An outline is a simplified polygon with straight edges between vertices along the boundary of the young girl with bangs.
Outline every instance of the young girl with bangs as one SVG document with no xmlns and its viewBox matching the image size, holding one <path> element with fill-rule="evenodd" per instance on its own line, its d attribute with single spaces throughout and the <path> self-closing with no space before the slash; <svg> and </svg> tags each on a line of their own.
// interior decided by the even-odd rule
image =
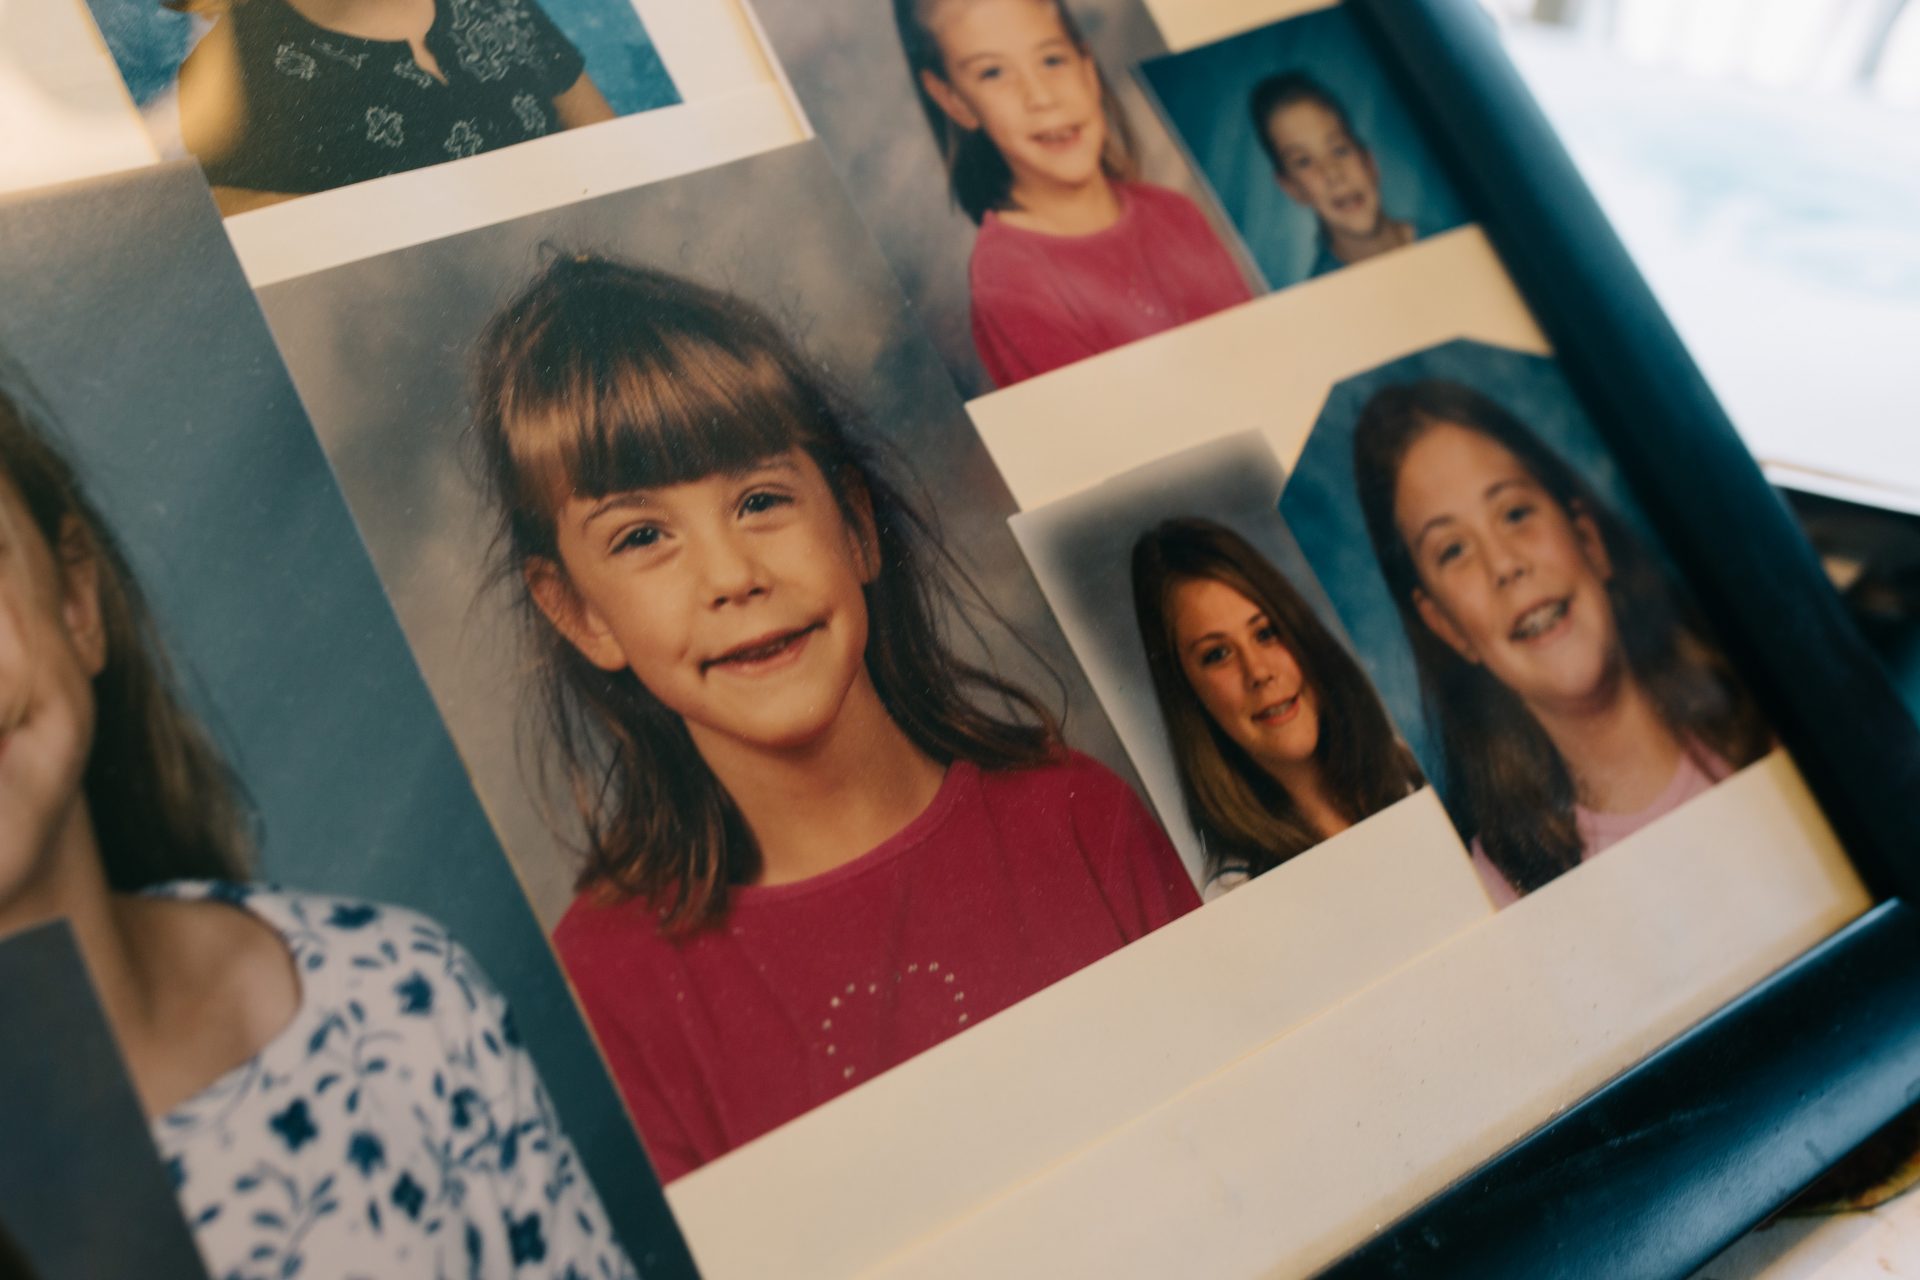
<svg viewBox="0 0 1920 1280">
<path fill-rule="evenodd" d="M 1132 137 L 1118 103 L 1062 0 L 893 0 L 896 23 L 922 108 L 944 159 L 954 200 L 980 228 L 969 265 L 973 335 L 979 356 L 995 384 L 1002 387 L 1202 317 L 1251 298 L 1246 279 L 1199 209 L 1177 192 L 1136 180 Z"/>
<path fill-rule="evenodd" d="M 0 363 L 0 936 L 54 918 L 68 921 L 209 1273 L 215 1276 L 472 1275 L 616 1280 L 633 1275 L 498 995 L 465 952 L 435 923 L 405 910 L 240 884 L 252 844 L 236 781 L 180 698 L 137 581 L 17 374 Z M 8 1042 L 3 1052 L 57 1052 L 59 1048 Z"/>
<path fill-rule="evenodd" d="M 1473 857 L 1497 906 L 1514 901 L 1675 809 L 1770 750 L 1773 739 L 1753 700 L 1707 635 L 1701 620 L 1624 521 L 1602 503 L 1575 471 L 1508 410 L 1473 388 L 1441 379 L 1384 387 L 1367 402 L 1357 422 L 1353 447 L 1358 497 L 1378 561 L 1411 646 L 1428 710 L 1444 754 L 1449 807 L 1472 840 Z"/>
<path fill-rule="evenodd" d="M 842 424 L 847 410 L 773 323 L 742 301 L 663 273 L 588 256 L 555 261 L 496 317 L 479 346 L 476 429 L 509 581 L 521 584 L 545 676 L 550 738 L 585 825 L 585 868 L 554 939 L 662 1179 L 670 1180 L 870 1078 L 1154 929 L 1198 903 L 1179 858 L 1128 787 L 1099 764 L 1063 748 L 1056 725 L 1032 696 L 952 653 L 943 629 L 958 618 L 950 558 Z"/>
<path fill-rule="evenodd" d="M 1186 807 L 1205 849 L 1209 897 L 1243 884 L 1409 795 L 1423 783 L 1420 772 L 1358 664 L 1279 570 L 1237 532 L 1207 519 L 1186 517 L 1162 521 L 1135 541 L 1131 566 L 1135 612 L 1159 709 L 1170 739 Z"/>
</svg>

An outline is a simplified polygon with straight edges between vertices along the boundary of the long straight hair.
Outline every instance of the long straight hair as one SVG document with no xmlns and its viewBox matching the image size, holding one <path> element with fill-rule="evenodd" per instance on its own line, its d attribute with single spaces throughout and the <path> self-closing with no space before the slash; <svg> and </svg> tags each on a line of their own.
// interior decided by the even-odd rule
<svg viewBox="0 0 1920 1280">
<path fill-rule="evenodd" d="M 938 8 L 965 3 L 969 0 L 893 0 L 894 18 L 915 94 L 941 154 L 953 201 L 977 225 L 989 211 L 1011 207 L 1012 170 L 984 129 L 966 130 L 951 119 L 924 87 L 921 72 L 949 81 L 944 56 L 931 23 Z M 1035 0 L 1052 5 L 1068 38 L 1094 65 L 1107 136 L 1101 159 L 1102 172 L 1112 181 L 1132 181 L 1138 174 L 1134 133 L 1092 51 L 1063 0 Z"/>
<path fill-rule="evenodd" d="M 1420 772 L 1356 661 L 1280 571 L 1239 534 L 1208 519 L 1190 517 L 1165 520 L 1140 536 L 1133 547 L 1131 569 L 1135 614 L 1159 708 L 1168 731 L 1190 820 L 1202 836 L 1210 879 L 1237 869 L 1256 875 L 1279 865 L 1322 840 L 1287 790 L 1225 733 L 1203 706 L 1183 670 L 1170 602 L 1181 583 L 1202 580 L 1220 581 L 1256 604 L 1296 660 L 1319 705 L 1319 737 L 1313 757 L 1334 807 L 1349 823 L 1358 822 L 1409 794 L 1422 783 Z"/>
<path fill-rule="evenodd" d="M 1420 619 L 1415 605 L 1418 571 L 1394 518 L 1400 468 L 1413 445 L 1435 426 L 1453 425 L 1477 432 L 1507 450 L 1567 515 L 1591 519 L 1612 567 L 1607 592 L 1628 668 L 1646 691 L 1663 723 L 1689 754 L 1705 750 L 1739 768 L 1763 755 L 1773 739 L 1756 704 L 1711 639 L 1695 608 L 1675 587 L 1642 542 L 1567 463 L 1511 412 L 1476 389 L 1452 381 L 1433 379 L 1383 387 L 1371 397 L 1358 418 L 1352 445 L 1358 495 L 1372 545 L 1414 655 L 1428 718 L 1440 737 L 1450 807 L 1461 828 L 1475 833 L 1488 858 L 1519 894 L 1528 893 L 1578 864 L 1584 852 L 1575 817 L 1575 782 L 1544 729 L 1515 694 L 1480 665 L 1465 661 Z"/>
<path fill-rule="evenodd" d="M 94 563 L 106 651 L 104 668 L 92 679 L 96 722 L 82 784 L 110 887 L 126 893 L 176 879 L 243 879 L 253 840 L 237 780 L 197 720 L 186 709 L 152 615 L 127 560 L 106 523 L 85 494 L 70 463 L 56 444 L 51 416 L 11 361 L 0 355 L 0 482 L 14 488 L 61 575 L 76 556 Z"/>
<path fill-rule="evenodd" d="M 942 764 L 964 759 L 986 769 L 1026 768 L 1056 757 L 1060 741 L 1056 721 L 1035 696 L 953 654 L 943 624 L 968 615 L 954 584 L 972 585 L 939 543 L 936 531 L 886 478 L 873 451 L 842 427 L 853 415 L 843 398 L 764 313 L 734 297 L 663 272 L 592 255 L 561 255 L 497 314 L 478 343 L 474 427 L 484 485 L 499 519 L 495 567 L 517 599 L 540 668 L 542 733 L 586 830 L 580 890 L 650 903 L 670 933 L 715 922 L 725 913 L 730 886 L 750 882 L 760 869 L 760 852 L 735 803 L 699 755 L 686 726 L 628 671 L 604 672 L 581 655 L 541 614 L 527 586 L 528 569 L 540 563 L 560 569 L 555 518 L 564 501 L 689 482 L 801 448 L 832 487 L 843 519 L 853 522 L 863 495 L 876 528 L 879 571 L 864 593 L 870 618 L 865 662 L 887 712 L 918 748 Z"/>
</svg>

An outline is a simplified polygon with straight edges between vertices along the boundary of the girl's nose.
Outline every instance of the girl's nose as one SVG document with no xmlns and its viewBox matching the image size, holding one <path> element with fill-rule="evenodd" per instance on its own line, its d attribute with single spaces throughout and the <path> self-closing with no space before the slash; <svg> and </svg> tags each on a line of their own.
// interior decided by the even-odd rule
<svg viewBox="0 0 1920 1280">
<path fill-rule="evenodd" d="M 1488 569 L 1497 587 L 1504 588 L 1525 577 L 1529 568 L 1529 561 L 1518 548 L 1508 546 L 1504 540 L 1494 539 L 1487 558 Z"/>
<path fill-rule="evenodd" d="M 739 537 L 721 537 L 715 539 L 705 548 L 702 563 L 706 592 L 713 607 L 719 607 L 765 593 L 768 584 L 762 567 L 747 545 Z"/>
</svg>

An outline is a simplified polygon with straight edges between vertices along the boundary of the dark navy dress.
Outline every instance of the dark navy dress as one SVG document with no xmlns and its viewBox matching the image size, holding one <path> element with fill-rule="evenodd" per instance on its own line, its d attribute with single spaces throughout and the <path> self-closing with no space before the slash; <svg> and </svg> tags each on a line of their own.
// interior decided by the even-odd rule
<svg viewBox="0 0 1920 1280">
<path fill-rule="evenodd" d="M 561 127 L 552 100 L 579 80 L 583 57 L 533 0 L 439 0 L 425 43 L 446 79 L 442 82 L 417 64 L 407 43 L 343 35 L 312 23 L 283 0 L 239 0 L 225 16 L 238 51 L 241 104 L 236 137 L 221 157 L 207 158 L 206 175 L 212 184 L 301 195 L 463 157 L 545 135 Z"/>
</svg>

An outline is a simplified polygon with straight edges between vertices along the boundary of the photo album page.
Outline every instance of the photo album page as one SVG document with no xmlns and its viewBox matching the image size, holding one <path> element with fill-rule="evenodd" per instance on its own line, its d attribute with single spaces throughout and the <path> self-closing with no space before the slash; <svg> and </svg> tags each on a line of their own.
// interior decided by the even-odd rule
<svg viewBox="0 0 1920 1280">
<path fill-rule="evenodd" d="M 8 1130 L 88 1157 L 0 1202 L 0 1257 L 38 1274 L 212 1276 L 904 1276 L 1032 1273 L 1304 1275 L 1324 1266 L 1863 912 L 1872 899 L 1477 219 L 1490 194 L 1457 189 L 1424 117 L 1347 4 L 1291 0 L 55 0 L 0 60 L 0 105 L 34 142 L 0 171 L 0 623 L 0 958 L 23 1037 L 60 1048 L 64 1073 L 0 1056 Z M 94 1228 L 105 1195 L 152 1252 Z"/>
</svg>

